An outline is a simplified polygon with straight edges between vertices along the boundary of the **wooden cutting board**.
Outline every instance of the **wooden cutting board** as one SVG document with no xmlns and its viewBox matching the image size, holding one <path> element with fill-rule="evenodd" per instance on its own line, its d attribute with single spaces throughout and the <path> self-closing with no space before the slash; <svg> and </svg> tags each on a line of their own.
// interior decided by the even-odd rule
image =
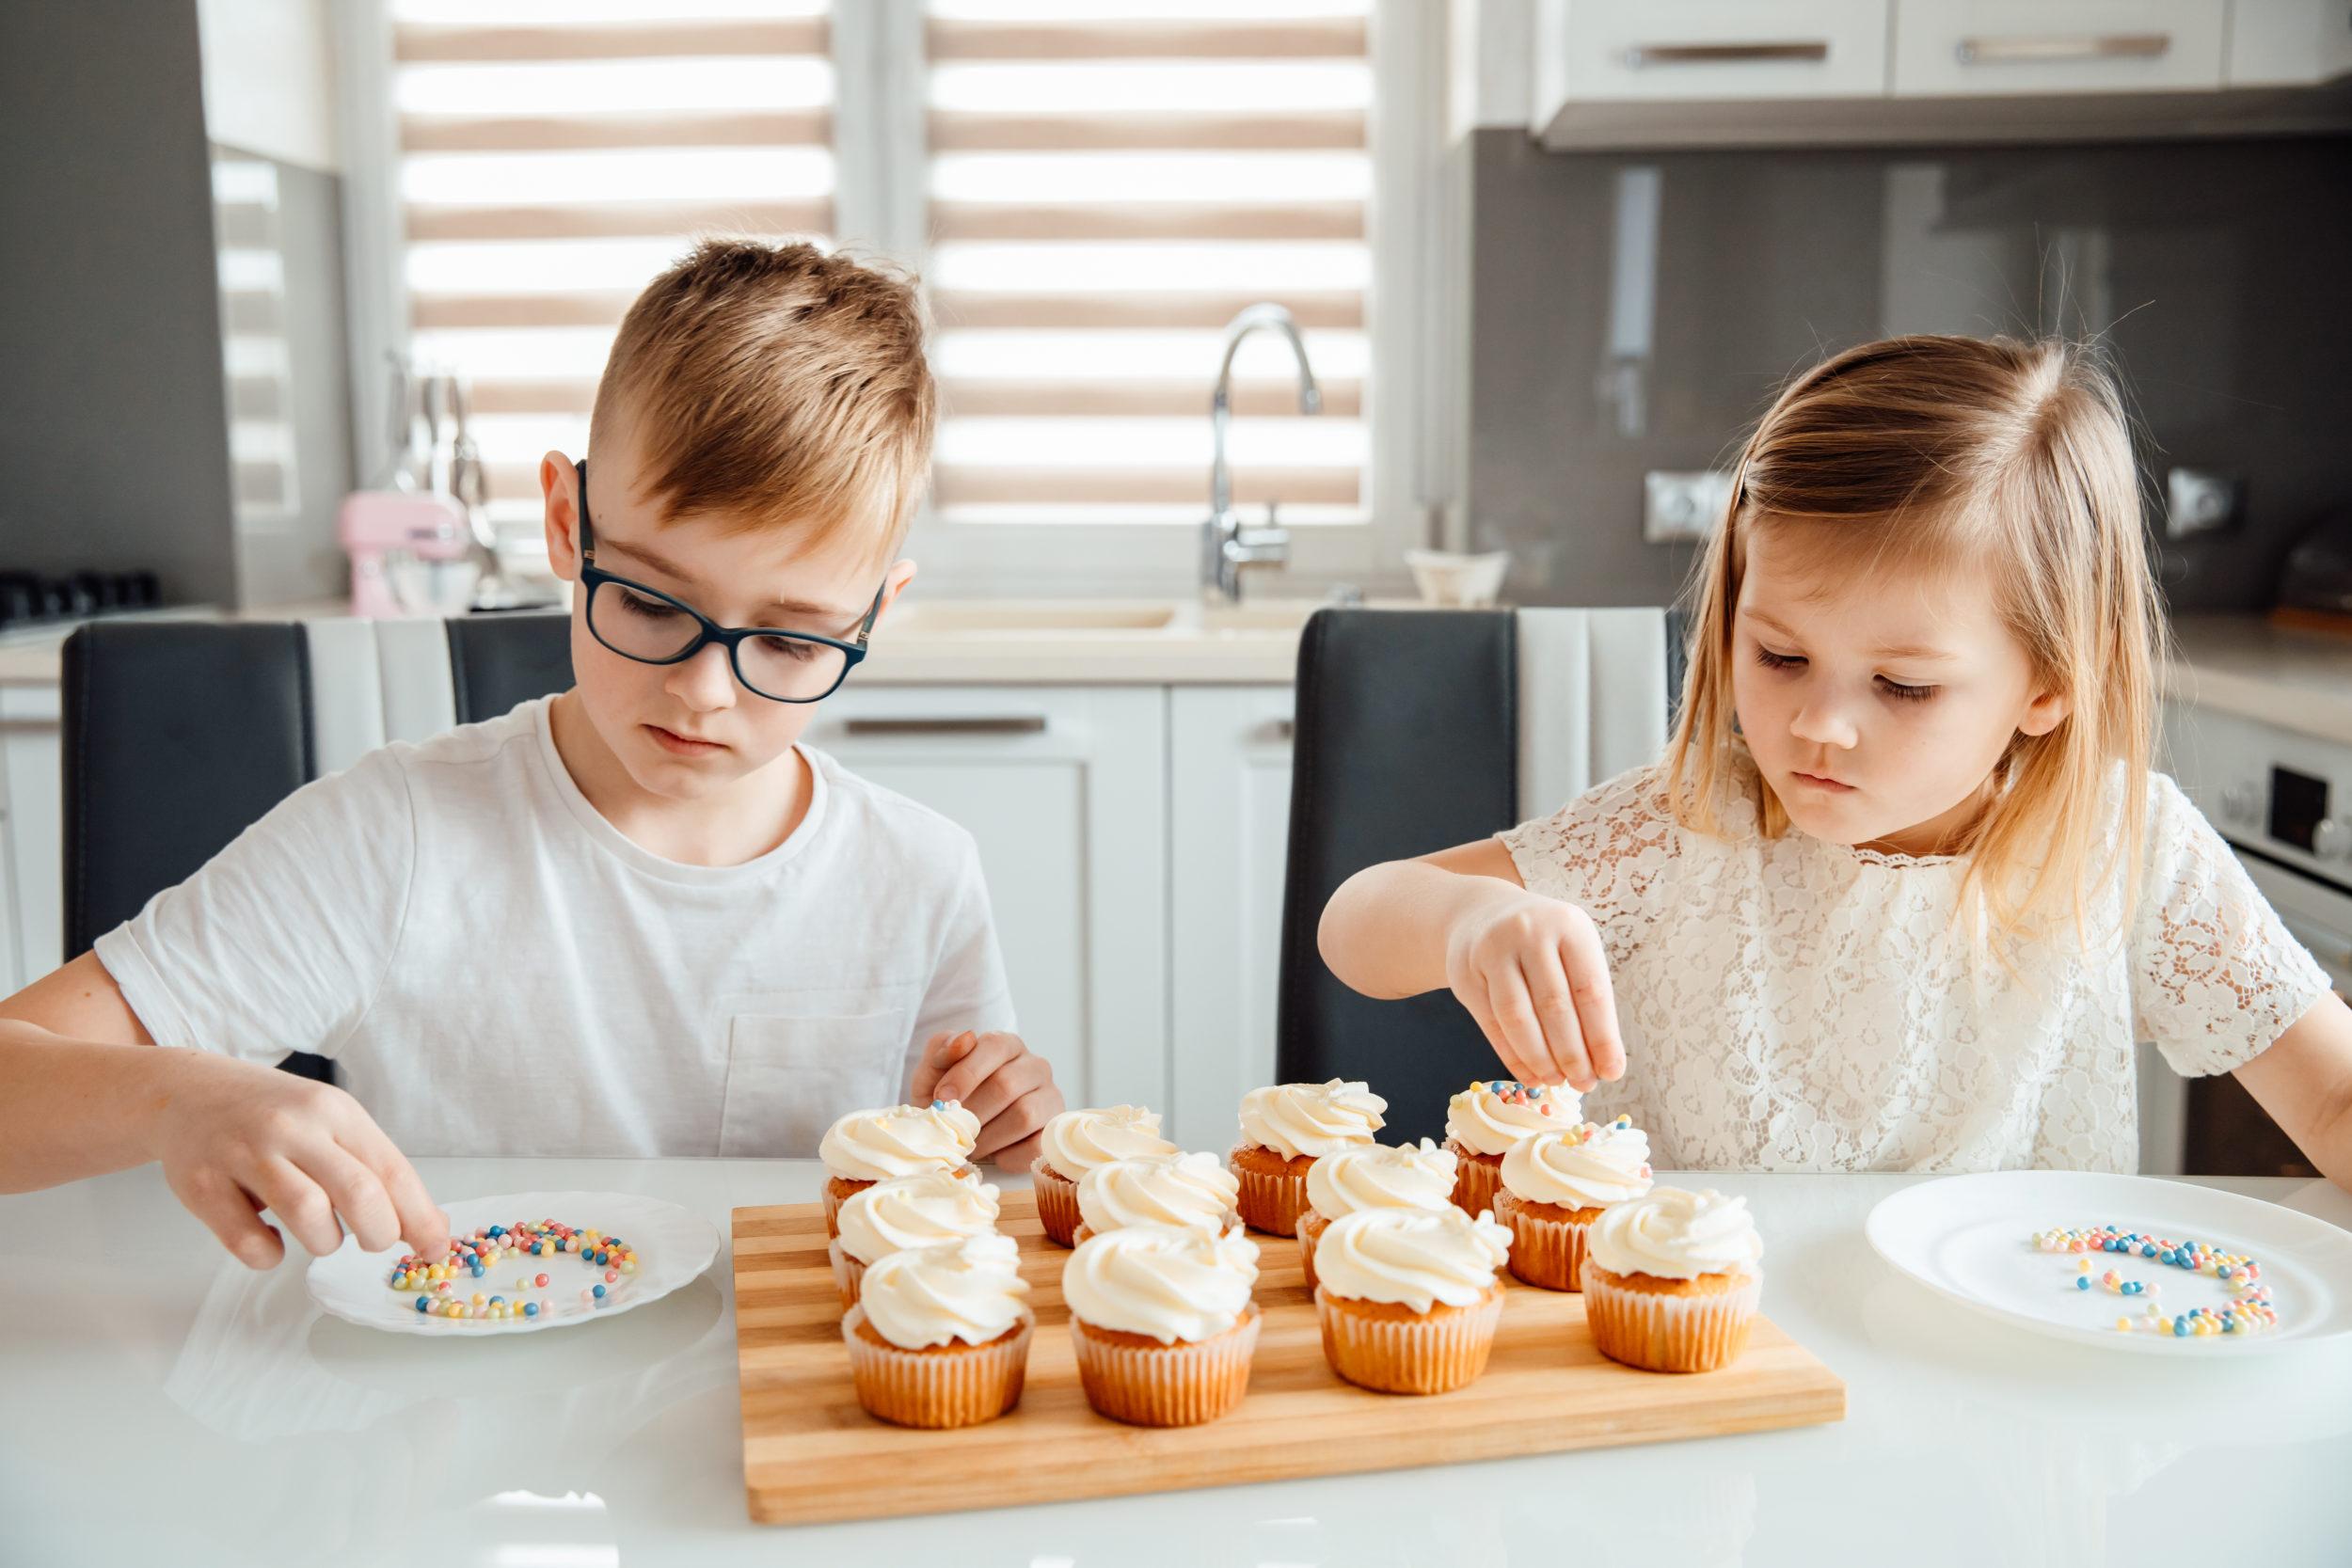
<svg viewBox="0 0 2352 1568">
<path fill-rule="evenodd" d="M 1263 1234 L 1257 1301 L 1264 1317 L 1248 1396 L 1221 1420 L 1187 1429 L 1132 1428 L 1094 1415 L 1078 1384 L 1058 1283 L 1068 1251 L 1044 1240 L 1029 1191 L 1005 1192 L 998 1227 L 1017 1240 L 1038 1320 L 1022 1402 L 1009 1416 L 977 1427 L 942 1432 L 905 1430 L 868 1418 L 854 1399 L 819 1204 L 745 1208 L 733 1211 L 733 1249 L 748 1510 L 755 1522 L 816 1522 L 1074 1499 L 1730 1433 L 1842 1420 L 1844 1383 L 1768 1321 L 1758 1318 L 1740 1361 L 1713 1374 L 1674 1375 L 1636 1371 L 1599 1357 L 1585 1330 L 1581 1295 L 1540 1291 L 1511 1281 L 1492 1359 L 1484 1376 L 1469 1387 L 1436 1397 L 1381 1395 L 1353 1387 L 1329 1371 L 1295 1240 Z"/>
</svg>

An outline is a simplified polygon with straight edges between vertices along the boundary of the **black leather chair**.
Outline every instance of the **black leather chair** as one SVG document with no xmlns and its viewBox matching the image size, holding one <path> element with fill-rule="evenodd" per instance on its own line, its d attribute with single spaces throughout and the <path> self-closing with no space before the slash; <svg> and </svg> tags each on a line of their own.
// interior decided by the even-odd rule
<svg viewBox="0 0 2352 1568">
<path fill-rule="evenodd" d="M 1655 610 L 1449 611 L 1321 610 L 1305 627 L 1298 658 L 1289 843 L 1278 988 L 1277 1071 L 1282 1082 L 1366 1079 L 1391 1105 L 1384 1142 L 1442 1136 L 1446 1100 L 1471 1078 L 1499 1075 L 1502 1067 L 1468 1013 L 1444 990 L 1400 1001 L 1373 1001 L 1343 986 L 1322 962 L 1315 938 L 1322 911 L 1338 885 L 1362 867 L 1479 838 L 1555 808 L 1594 783 L 1655 757 L 1663 747 L 1681 684 L 1684 647 L 1678 616 Z"/>
<path fill-rule="evenodd" d="M 318 621 L 304 623 L 99 622 L 75 631 L 63 645 L 64 959 L 89 950 L 97 937 L 135 914 L 154 894 L 185 879 L 294 790 L 378 745 L 485 719 L 571 684 L 567 615 L 537 611 L 437 621 Z M 331 1083 L 331 1063 L 298 1052 L 281 1065 Z"/>
</svg>

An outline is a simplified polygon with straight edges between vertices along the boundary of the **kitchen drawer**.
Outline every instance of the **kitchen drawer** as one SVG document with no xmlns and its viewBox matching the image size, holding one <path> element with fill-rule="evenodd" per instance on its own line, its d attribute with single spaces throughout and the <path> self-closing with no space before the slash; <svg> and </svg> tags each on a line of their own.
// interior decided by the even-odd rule
<svg viewBox="0 0 2352 1568">
<path fill-rule="evenodd" d="M 1882 97 L 1887 89 L 1887 0 L 1800 0 L 1767 7 L 1745 0 L 1543 0 L 1537 18 L 1535 102 L 1546 115 L 1563 102 L 1718 101 Z"/>
<path fill-rule="evenodd" d="M 2237 0 L 2232 7 L 2225 77 L 2230 87 L 2260 87 L 2317 84 L 2352 74 L 2352 0 Z"/>
<path fill-rule="evenodd" d="M 1892 87 L 1897 97 L 1960 97 L 2217 89 L 2221 86 L 2227 8 L 2212 0 L 1895 0 Z"/>
</svg>

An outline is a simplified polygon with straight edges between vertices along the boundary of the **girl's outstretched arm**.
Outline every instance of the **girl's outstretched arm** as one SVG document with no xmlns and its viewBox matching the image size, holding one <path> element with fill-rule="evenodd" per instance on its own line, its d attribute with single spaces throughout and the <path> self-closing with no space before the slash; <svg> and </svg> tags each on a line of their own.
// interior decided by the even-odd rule
<svg viewBox="0 0 2352 1568">
<path fill-rule="evenodd" d="M 2234 1070 L 2234 1075 L 2323 1175 L 2341 1187 L 2352 1189 L 2352 1008 L 2340 994 L 2328 993 L 2260 1053 Z"/>
</svg>

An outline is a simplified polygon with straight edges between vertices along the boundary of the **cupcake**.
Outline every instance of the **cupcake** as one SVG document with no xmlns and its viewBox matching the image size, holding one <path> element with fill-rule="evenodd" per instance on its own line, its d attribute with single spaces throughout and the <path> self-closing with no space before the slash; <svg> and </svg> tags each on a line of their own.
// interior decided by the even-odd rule
<svg viewBox="0 0 2352 1568">
<path fill-rule="evenodd" d="M 1578 1125 L 1581 1119 L 1581 1096 L 1569 1088 L 1521 1085 L 1512 1080 L 1475 1081 L 1449 1100 L 1445 1147 L 1459 1158 L 1454 1202 L 1471 1216 L 1495 1209 L 1502 1159 L 1516 1144 L 1534 1134 Z"/>
<path fill-rule="evenodd" d="M 926 1428 L 966 1427 L 992 1419 L 1018 1404 L 1035 1315 L 1022 1298 L 1028 1288 L 1017 1271 L 1017 1245 L 1010 1237 L 990 1234 L 884 1255 L 867 1268 L 860 1298 L 842 1322 L 857 1398 L 869 1414 L 897 1425 Z"/>
<path fill-rule="evenodd" d="M 1110 1161 L 1133 1157 L 1178 1153 L 1177 1146 L 1160 1136 L 1160 1115 L 1141 1107 L 1122 1104 L 1104 1109 L 1067 1110 L 1051 1118 L 1041 1132 L 1041 1152 L 1031 1166 L 1038 1211 L 1046 1236 L 1060 1246 L 1073 1245 L 1073 1231 L 1080 1221 L 1077 1195 L 1079 1183 L 1089 1171 Z"/>
<path fill-rule="evenodd" d="M 1527 1284 L 1556 1291 L 1577 1291 L 1588 1227 L 1610 1207 L 1649 1192 L 1652 1182 L 1647 1135 L 1622 1117 L 1603 1127 L 1590 1123 L 1521 1140 L 1503 1159 L 1495 1216 L 1513 1231 L 1510 1271 Z"/>
<path fill-rule="evenodd" d="M 1298 1217 L 1297 1233 L 1305 1282 L 1311 1291 L 1317 1282 L 1314 1255 L 1315 1244 L 1327 1225 L 1350 1213 L 1368 1209 L 1436 1210 L 1451 1204 L 1457 1178 L 1455 1155 L 1423 1138 L 1418 1146 L 1374 1146 L 1343 1151 L 1316 1160 L 1306 1176 L 1309 1206 Z"/>
<path fill-rule="evenodd" d="M 887 1254 L 993 1233 L 1000 1206 L 997 1187 L 967 1180 L 938 1170 L 861 1186 L 839 1207 L 837 1235 L 827 1247 L 845 1312 L 857 1303 L 860 1278 L 866 1268 Z"/>
<path fill-rule="evenodd" d="M 1192 1425 L 1216 1418 L 1240 1400 L 1247 1386 L 1261 1321 L 1250 1296 L 1257 1274 L 1257 1245 L 1238 1229 L 1223 1234 L 1144 1223 L 1095 1235 L 1078 1246 L 1063 1268 L 1062 1292 L 1069 1308 L 1076 1363 L 1087 1400 L 1099 1414 L 1132 1424 L 1155 1427 Z"/>
<path fill-rule="evenodd" d="M 1077 1205 L 1082 1218 L 1073 1239 L 1080 1243 L 1091 1236 L 1140 1224 L 1168 1225 L 1221 1235 L 1240 1223 L 1235 1208 L 1239 1181 L 1212 1153 L 1199 1151 L 1143 1156 L 1112 1161 L 1090 1169 L 1077 1184 Z"/>
<path fill-rule="evenodd" d="M 1743 1199 L 1714 1192 L 1662 1187 L 1607 1210 L 1592 1227 L 1581 1275 L 1588 1326 L 1599 1353 L 1623 1364 L 1653 1371 L 1706 1371 L 1727 1366 L 1742 1352 L 1760 1296 L 1760 1238 Z"/>
<path fill-rule="evenodd" d="M 1511 1249 L 1510 1234 L 1486 1214 L 1472 1219 L 1446 1201 L 1432 1208 L 1363 1209 L 1336 1219 L 1325 1229 L 1316 1249 L 1316 1304 L 1326 1358 L 1339 1376 L 1364 1388 L 1391 1393 L 1439 1393 L 1468 1385 L 1485 1370 L 1502 1309 L 1503 1290 L 1496 1275 Z"/>
<path fill-rule="evenodd" d="M 1314 1159 L 1348 1148 L 1369 1146 L 1384 1121 L 1386 1101 L 1369 1091 L 1367 1084 L 1334 1079 L 1326 1083 L 1279 1085 L 1250 1090 L 1240 1107 L 1241 1139 L 1228 1161 L 1239 1182 L 1238 1212 L 1249 1227 L 1275 1234 L 1295 1236 L 1298 1215 L 1306 1206 L 1306 1175 Z"/>
<path fill-rule="evenodd" d="M 824 1190 L 824 1209 L 828 1238 L 838 1236 L 838 1207 L 855 1191 L 879 1181 L 934 1170 L 979 1179 L 969 1160 L 979 1132 L 978 1118 L 956 1101 L 934 1101 L 928 1107 L 910 1105 L 851 1112 L 837 1119 L 822 1137 L 818 1152 L 830 1177 Z"/>
</svg>

